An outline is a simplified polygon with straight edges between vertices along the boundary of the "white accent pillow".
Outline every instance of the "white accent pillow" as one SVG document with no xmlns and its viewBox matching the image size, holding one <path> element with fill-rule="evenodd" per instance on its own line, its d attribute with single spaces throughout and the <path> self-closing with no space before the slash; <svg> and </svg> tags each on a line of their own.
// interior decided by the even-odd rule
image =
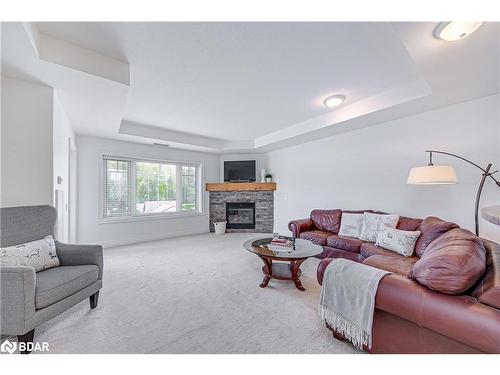
<svg viewBox="0 0 500 375">
<path fill-rule="evenodd" d="M 399 216 L 392 214 L 377 214 L 365 212 L 362 230 L 359 239 L 370 242 L 376 242 L 378 232 L 384 229 L 384 225 L 394 228 L 396 227 L 399 220 Z"/>
<path fill-rule="evenodd" d="M 50 235 L 40 240 L 30 242 L 23 244 L 0 248 L 0 266 L 28 266 L 34 268 L 36 273 L 53 267 L 59 266 L 60 262 L 57 256 L 55 244 L 53 237 Z"/>
<path fill-rule="evenodd" d="M 384 229 L 379 232 L 377 236 L 376 245 L 383 248 L 393 251 L 402 255 L 406 257 L 409 257 L 413 255 L 414 250 L 416 242 L 421 233 L 420 231 L 408 231 L 400 230 L 385 226 Z"/>
<path fill-rule="evenodd" d="M 364 214 L 342 213 L 341 216 L 341 222 L 339 231 L 337 235 L 343 236 L 359 238 L 363 224 L 364 218 Z"/>
</svg>

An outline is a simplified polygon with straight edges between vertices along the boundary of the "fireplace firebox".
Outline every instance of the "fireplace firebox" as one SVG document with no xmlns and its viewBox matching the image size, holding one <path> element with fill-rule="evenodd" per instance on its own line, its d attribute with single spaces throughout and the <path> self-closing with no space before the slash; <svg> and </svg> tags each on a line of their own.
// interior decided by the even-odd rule
<svg viewBox="0 0 500 375">
<path fill-rule="evenodd" d="M 236 203 L 226 202 L 226 213 L 227 229 L 255 229 L 255 203 Z"/>
</svg>

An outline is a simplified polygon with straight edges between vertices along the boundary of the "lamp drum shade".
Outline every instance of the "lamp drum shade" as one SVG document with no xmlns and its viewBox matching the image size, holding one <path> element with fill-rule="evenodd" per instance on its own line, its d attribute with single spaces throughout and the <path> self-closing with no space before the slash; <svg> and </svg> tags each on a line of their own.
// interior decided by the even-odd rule
<svg viewBox="0 0 500 375">
<path fill-rule="evenodd" d="M 430 166 L 416 167 L 412 168 L 409 173 L 407 181 L 407 184 L 419 185 L 432 184 L 457 184 L 457 177 L 454 168 L 450 166 L 440 166 L 428 165 Z"/>
</svg>

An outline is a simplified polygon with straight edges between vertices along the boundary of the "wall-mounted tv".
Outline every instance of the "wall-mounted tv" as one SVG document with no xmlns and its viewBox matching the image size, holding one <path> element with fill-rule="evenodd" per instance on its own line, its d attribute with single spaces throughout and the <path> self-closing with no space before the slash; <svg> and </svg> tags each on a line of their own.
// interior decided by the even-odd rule
<svg viewBox="0 0 500 375">
<path fill-rule="evenodd" d="M 254 182 L 256 178 L 256 164 L 255 160 L 247 160 L 243 161 L 224 161 L 224 182 Z"/>
</svg>

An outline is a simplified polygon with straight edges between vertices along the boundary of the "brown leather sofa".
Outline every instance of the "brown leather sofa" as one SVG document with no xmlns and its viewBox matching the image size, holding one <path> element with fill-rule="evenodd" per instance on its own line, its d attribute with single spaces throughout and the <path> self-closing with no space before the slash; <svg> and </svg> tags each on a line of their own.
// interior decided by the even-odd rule
<svg viewBox="0 0 500 375">
<path fill-rule="evenodd" d="M 396 228 L 404 230 L 420 230 L 421 234 L 417 242 L 414 256 L 406 257 L 355 238 L 339 236 L 342 210 L 312 210 L 310 218 L 291 221 L 288 226 L 294 237 L 307 239 L 322 246 L 324 250 L 317 271 L 318 283 L 322 283 L 323 273 L 330 262 L 335 258 L 344 258 L 389 271 L 394 273 L 383 278 L 377 291 L 372 336 L 372 347 L 364 349 L 371 353 L 500 353 L 500 245 L 494 242 L 477 238 L 471 233 L 462 229 L 457 229 L 458 225 L 435 218 L 417 219 L 401 216 Z M 411 273 L 414 266 L 423 256 L 422 250 L 434 242 L 448 242 L 451 260 L 455 256 L 454 250 L 460 251 L 458 243 L 449 235 L 450 231 L 465 233 L 484 245 L 483 270 L 471 288 L 458 294 L 438 292 L 420 284 Z M 375 212 L 371 210 L 343 211 L 352 213 Z M 343 339 L 338 333 L 332 332 L 337 339 Z"/>
</svg>

